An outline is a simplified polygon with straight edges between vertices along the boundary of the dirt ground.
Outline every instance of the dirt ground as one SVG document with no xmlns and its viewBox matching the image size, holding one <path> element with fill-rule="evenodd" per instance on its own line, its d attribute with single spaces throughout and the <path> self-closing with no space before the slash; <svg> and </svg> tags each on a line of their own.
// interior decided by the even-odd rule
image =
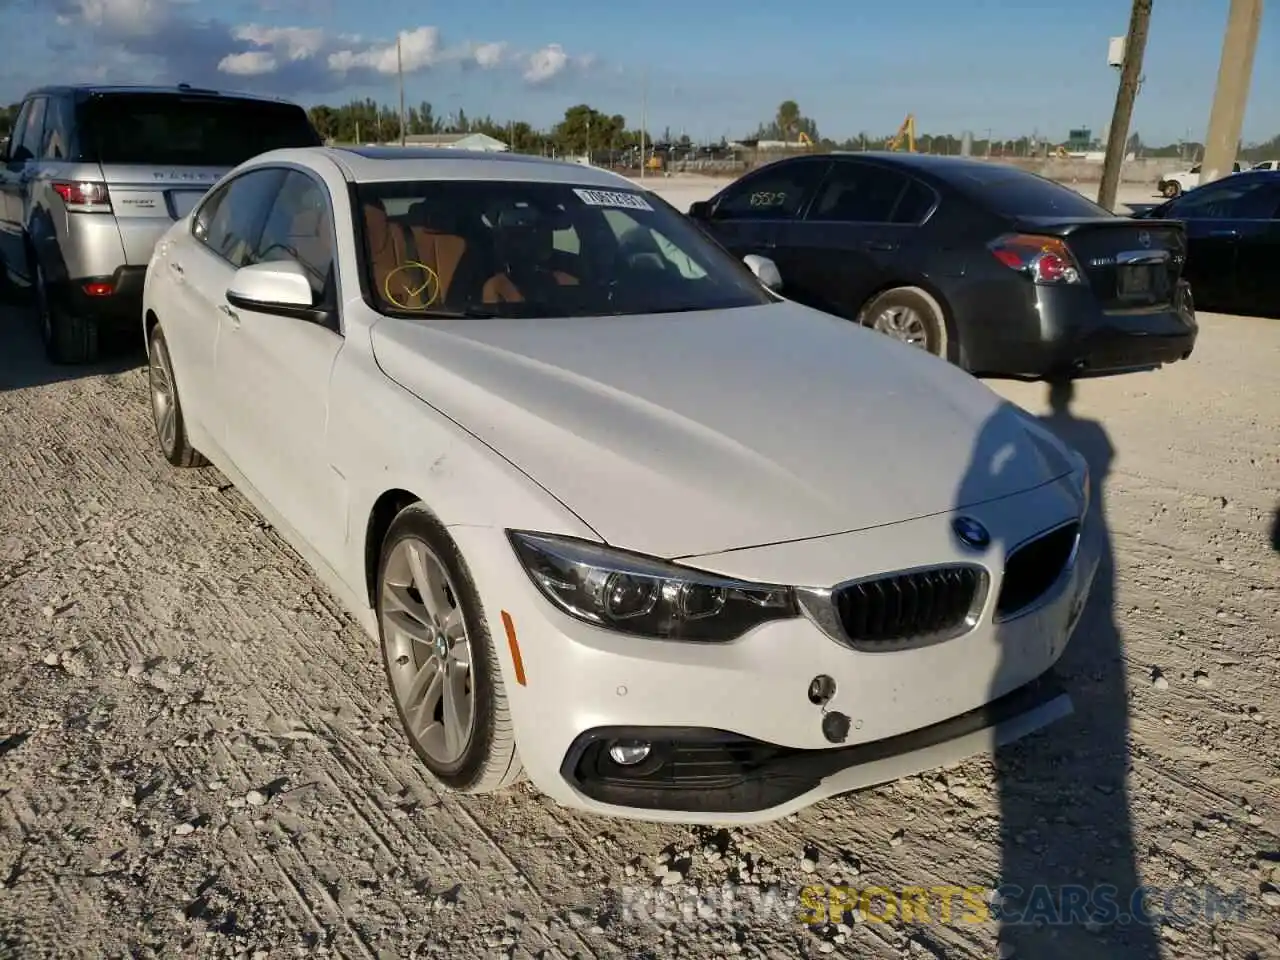
<svg viewBox="0 0 1280 960">
<path fill-rule="evenodd" d="M 1077 702 L 1076 715 L 996 756 L 825 803 L 763 829 L 720 831 L 610 821 L 564 812 L 523 785 L 501 796 L 459 799 L 434 790 L 397 730 L 374 645 L 215 470 L 171 471 L 155 450 L 140 353 L 130 348 L 92 371 L 52 369 L 40 357 L 33 319 L 24 309 L 0 308 L 0 957 L 82 956 L 571 958 L 798 957 L 1262 958 L 1280 955 L 1280 320 L 1205 315 L 1194 357 L 1162 371 L 1081 384 L 1070 410 L 1049 420 L 1092 458 L 1110 545 L 1106 570 L 1061 670 Z M 904 887 L 989 886 L 1002 881 L 1022 887 L 1002 902 L 1023 903 L 1039 884 L 1080 888 L 1151 886 L 1155 925 L 1111 923 L 1106 914 L 1068 924 L 999 925 L 980 909 L 885 922 L 855 912 L 838 924 L 804 924 L 793 898 L 804 884 Z M 1037 415 L 1046 413 L 1043 388 L 1008 384 L 996 388 Z M 1241 912 L 1225 918 L 1204 905 L 1220 894 L 1242 896 Z M 751 899 L 774 888 L 782 900 Z"/>
</svg>

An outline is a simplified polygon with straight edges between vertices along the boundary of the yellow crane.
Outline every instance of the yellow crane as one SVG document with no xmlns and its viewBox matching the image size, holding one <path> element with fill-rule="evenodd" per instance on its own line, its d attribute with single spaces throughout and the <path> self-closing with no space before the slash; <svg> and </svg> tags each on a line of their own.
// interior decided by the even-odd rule
<svg viewBox="0 0 1280 960">
<path fill-rule="evenodd" d="M 908 114 L 897 132 L 887 145 L 887 149 L 891 151 L 897 151 L 901 146 L 904 140 L 906 140 L 908 152 L 916 152 L 916 136 L 915 119 L 913 114 Z"/>
</svg>

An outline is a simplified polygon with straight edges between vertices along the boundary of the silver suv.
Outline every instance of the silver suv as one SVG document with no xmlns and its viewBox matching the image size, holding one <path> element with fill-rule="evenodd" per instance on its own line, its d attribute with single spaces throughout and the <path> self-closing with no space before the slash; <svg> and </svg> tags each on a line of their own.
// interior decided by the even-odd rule
<svg viewBox="0 0 1280 960">
<path fill-rule="evenodd" d="M 156 241 L 174 221 L 186 215 L 212 184 L 233 167 L 258 154 L 277 148 L 318 145 L 322 142 L 301 106 L 278 100 L 183 86 L 172 87 L 62 86 L 40 88 L 25 96 L 7 147 L 0 156 L 0 278 L 33 291 L 49 357 L 59 363 L 84 363 L 96 360 L 101 327 L 139 328 L 144 275 Z"/>
</svg>

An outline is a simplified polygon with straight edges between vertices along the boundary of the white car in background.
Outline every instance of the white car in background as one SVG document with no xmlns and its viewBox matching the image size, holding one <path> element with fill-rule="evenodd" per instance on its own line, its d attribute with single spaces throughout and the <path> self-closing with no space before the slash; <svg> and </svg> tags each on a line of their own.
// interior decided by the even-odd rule
<svg viewBox="0 0 1280 960">
<path fill-rule="evenodd" d="M 1198 164 L 1186 170 L 1172 172 L 1162 176 L 1157 184 L 1157 189 L 1162 196 L 1173 198 L 1198 186 L 1200 181 L 1201 165 Z M 1241 166 L 1239 162 L 1234 162 L 1232 172 L 1237 173 L 1241 172 Z"/>
<path fill-rule="evenodd" d="M 1280 170 L 1280 160 L 1263 160 L 1255 163 L 1249 167 L 1249 171 L 1275 171 Z"/>
<path fill-rule="evenodd" d="M 609 171 L 515 155 L 472 156 L 446 151 L 314 148 L 264 154 L 232 171 L 157 245 L 144 290 L 151 400 L 161 451 L 177 467 L 212 461 L 290 541 L 378 643 L 406 739 L 440 785 L 465 793 L 499 789 L 522 775 L 560 803 L 608 815 L 698 823 L 768 821 L 821 799 L 948 763 L 1042 728 L 1073 710 L 1052 672 L 1081 613 L 1099 557 L 1084 460 L 975 379 L 921 351 L 782 299 L 663 200 Z"/>
</svg>

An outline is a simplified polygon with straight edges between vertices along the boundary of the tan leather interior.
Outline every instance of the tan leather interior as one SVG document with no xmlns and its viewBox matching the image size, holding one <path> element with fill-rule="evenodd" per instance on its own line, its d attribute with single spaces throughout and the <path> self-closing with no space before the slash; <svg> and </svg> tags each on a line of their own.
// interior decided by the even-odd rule
<svg viewBox="0 0 1280 960">
<path fill-rule="evenodd" d="M 434 270 L 439 281 L 439 288 L 436 298 L 436 303 L 443 303 L 447 297 L 459 264 L 467 249 L 467 241 L 455 231 L 442 210 L 433 210 L 424 200 L 410 206 L 408 214 L 412 253 L 417 255 L 409 257 L 429 266 Z"/>
<path fill-rule="evenodd" d="M 487 304 L 506 302 L 523 302 L 525 298 L 512 279 L 505 273 L 499 273 L 490 278 L 484 286 L 482 294 L 482 301 Z M 577 285 L 579 281 L 570 275 L 560 271 L 552 271 L 558 285 Z"/>
</svg>

